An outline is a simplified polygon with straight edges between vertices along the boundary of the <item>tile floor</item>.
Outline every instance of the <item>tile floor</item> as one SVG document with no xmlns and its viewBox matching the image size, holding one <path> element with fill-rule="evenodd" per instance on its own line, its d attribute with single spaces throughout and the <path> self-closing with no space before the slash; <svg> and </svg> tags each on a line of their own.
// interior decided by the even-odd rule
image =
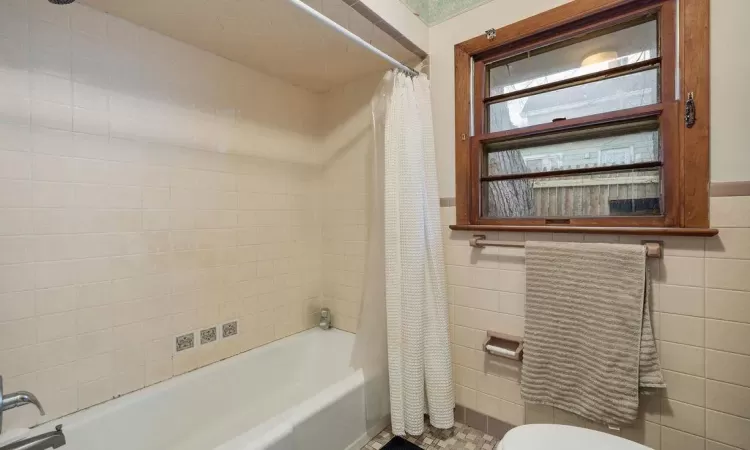
<svg viewBox="0 0 750 450">
<path fill-rule="evenodd" d="M 425 433 L 419 436 L 406 436 L 407 440 L 426 450 L 494 450 L 498 440 L 494 437 L 463 424 L 456 422 L 455 426 L 449 430 L 441 430 L 433 427 L 426 423 L 425 428 Z M 367 444 L 361 450 L 380 450 L 393 436 L 390 426 L 381 432 Z"/>
</svg>

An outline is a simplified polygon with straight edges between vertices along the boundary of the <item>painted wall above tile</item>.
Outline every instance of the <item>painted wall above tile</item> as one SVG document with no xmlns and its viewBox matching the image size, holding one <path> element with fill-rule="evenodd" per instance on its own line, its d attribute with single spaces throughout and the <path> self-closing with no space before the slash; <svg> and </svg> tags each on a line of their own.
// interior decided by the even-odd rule
<svg viewBox="0 0 750 450">
<path fill-rule="evenodd" d="M 437 24 L 483 4 L 487 3 L 492 0 L 401 0 L 405 5 L 419 17 L 429 26 Z"/>
</svg>

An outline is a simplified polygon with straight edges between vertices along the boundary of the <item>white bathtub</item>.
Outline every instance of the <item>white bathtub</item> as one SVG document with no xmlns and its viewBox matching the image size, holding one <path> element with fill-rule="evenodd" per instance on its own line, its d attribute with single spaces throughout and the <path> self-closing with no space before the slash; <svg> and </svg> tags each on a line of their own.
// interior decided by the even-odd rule
<svg viewBox="0 0 750 450">
<path fill-rule="evenodd" d="M 49 423 L 38 429 L 43 432 L 62 422 L 67 441 L 66 450 L 238 450 L 261 449 L 283 450 L 306 449 L 334 450 L 357 449 L 386 424 L 383 420 L 370 424 L 369 434 L 365 414 L 363 374 L 348 367 L 355 336 L 342 331 L 312 329 L 209 366 Z"/>
</svg>

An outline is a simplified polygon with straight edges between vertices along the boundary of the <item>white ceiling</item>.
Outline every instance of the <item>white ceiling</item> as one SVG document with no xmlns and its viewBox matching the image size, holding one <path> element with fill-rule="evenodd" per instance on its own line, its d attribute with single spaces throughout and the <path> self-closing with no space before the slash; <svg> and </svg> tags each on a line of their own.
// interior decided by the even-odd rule
<svg viewBox="0 0 750 450">
<path fill-rule="evenodd" d="M 368 74 L 389 69 L 389 64 L 284 0 L 82 0 L 88 5 L 176 39 L 315 92 L 324 92 Z M 400 61 L 413 64 L 417 57 L 341 0 L 303 0 L 351 31 Z"/>
</svg>

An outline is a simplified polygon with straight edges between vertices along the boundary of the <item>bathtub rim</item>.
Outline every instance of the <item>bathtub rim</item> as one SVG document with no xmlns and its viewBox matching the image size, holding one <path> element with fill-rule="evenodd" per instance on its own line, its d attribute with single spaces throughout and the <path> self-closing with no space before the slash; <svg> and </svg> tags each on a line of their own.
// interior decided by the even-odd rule
<svg viewBox="0 0 750 450">
<path fill-rule="evenodd" d="M 243 363 L 248 358 L 268 353 L 281 346 L 287 346 L 310 335 L 331 332 L 344 335 L 356 336 L 352 333 L 334 328 L 323 330 L 315 327 L 239 353 L 221 360 L 167 379 L 91 406 L 48 421 L 29 428 L 33 433 L 51 431 L 59 424 L 63 424 L 63 429 L 76 429 L 105 414 L 115 413 L 144 399 L 192 382 L 197 379 L 216 372 L 229 369 L 233 366 Z M 346 377 L 339 379 L 337 383 L 350 376 L 355 374 L 358 370 L 348 366 L 355 373 L 350 373 Z M 268 418 L 261 423 L 264 423 L 272 418 Z"/>
</svg>

